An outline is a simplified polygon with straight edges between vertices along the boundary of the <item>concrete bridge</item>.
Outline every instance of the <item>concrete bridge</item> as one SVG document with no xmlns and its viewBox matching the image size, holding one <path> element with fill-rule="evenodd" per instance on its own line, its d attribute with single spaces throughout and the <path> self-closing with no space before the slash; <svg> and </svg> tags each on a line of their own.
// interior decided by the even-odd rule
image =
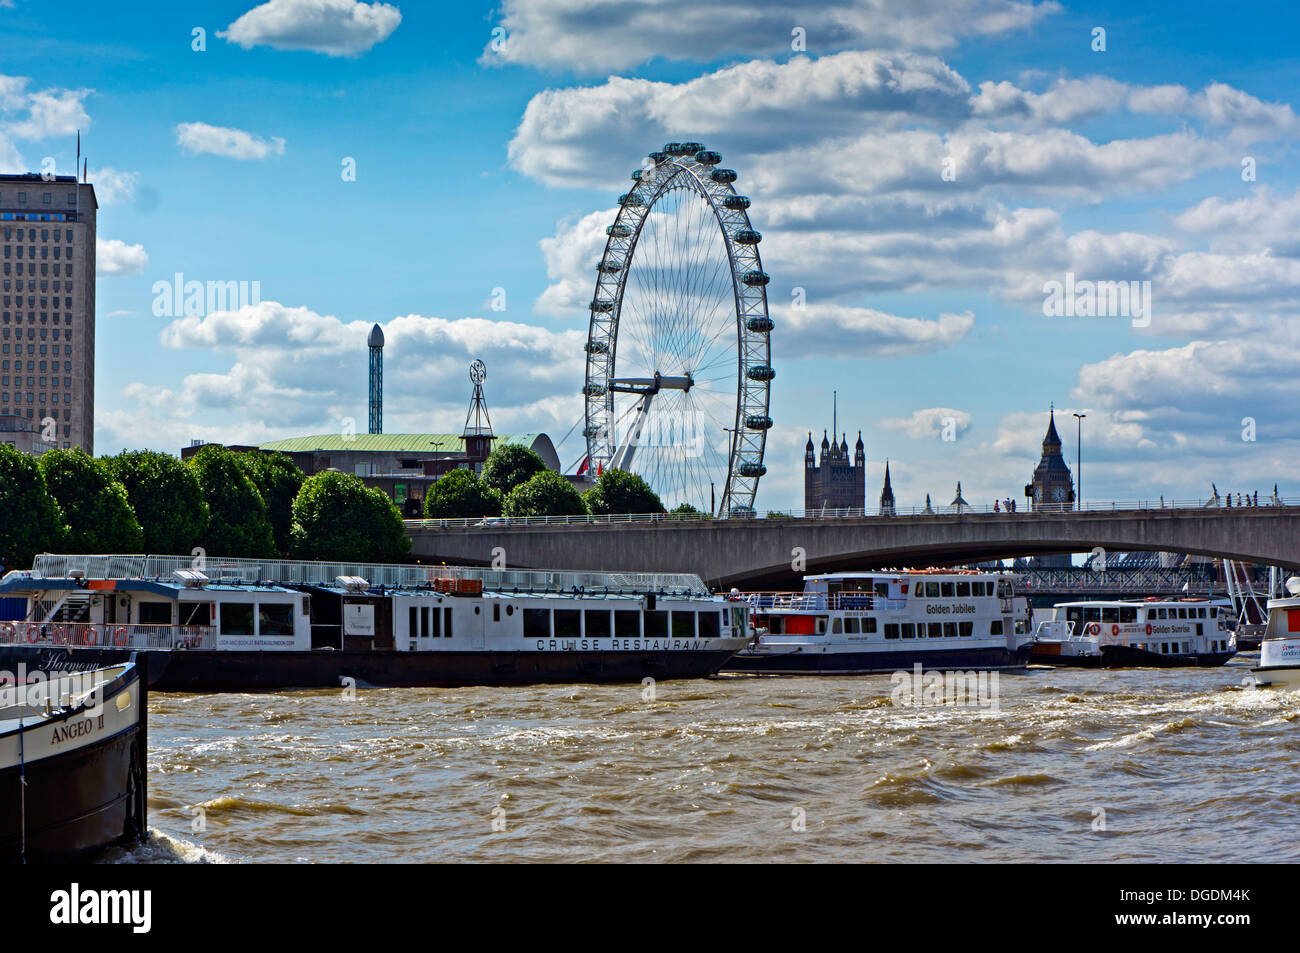
<svg viewBox="0 0 1300 953">
<path fill-rule="evenodd" d="M 510 568 L 693 572 L 714 586 L 791 587 L 801 574 L 867 568 L 941 565 L 1007 557 L 1093 551 L 1164 551 L 1209 555 L 1300 569 L 1300 500 L 1276 504 L 1245 508 L 1120 504 L 1106 510 L 1099 503 L 1084 511 L 1004 513 L 974 512 L 896 516 L 777 517 L 723 520 L 634 517 L 582 517 L 488 521 L 489 526 L 456 520 L 408 521 L 414 556 L 425 562 L 488 566 L 499 555 Z"/>
</svg>

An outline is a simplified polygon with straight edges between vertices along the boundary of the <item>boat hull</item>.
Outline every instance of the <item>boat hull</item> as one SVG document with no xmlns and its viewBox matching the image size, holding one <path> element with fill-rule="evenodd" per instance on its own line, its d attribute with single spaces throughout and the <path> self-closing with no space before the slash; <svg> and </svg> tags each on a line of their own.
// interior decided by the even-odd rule
<svg viewBox="0 0 1300 953">
<path fill-rule="evenodd" d="M 147 829 L 144 692 L 137 701 L 139 716 L 130 725 L 92 744 L 49 757 L 37 757 L 53 733 L 86 718 L 84 714 L 74 712 L 71 718 L 46 720 L 26 730 L 24 740 L 29 759 L 24 765 L 0 768 L 0 862 L 73 862 L 102 848 L 143 838 Z M 124 690 L 137 692 L 139 680 L 132 677 Z M 26 795 L 22 797 L 20 777 L 26 782 Z M 112 705 L 116 693 L 105 698 L 105 705 Z"/>
<path fill-rule="evenodd" d="M 638 682 L 648 677 L 658 680 L 705 677 L 716 673 L 740 645 L 738 640 L 720 640 L 720 647 L 695 650 L 610 651 L 606 650 L 525 652 L 506 651 L 374 652 L 315 651 L 147 651 L 133 653 L 147 658 L 151 690 L 174 692 L 206 692 L 336 688 L 349 678 L 359 685 L 378 687 L 436 687 L 565 683 Z M 0 669 L 14 669 L 19 663 L 49 671 L 81 671 L 125 661 L 132 653 L 122 649 L 89 647 L 36 647 L 0 645 Z"/>
<path fill-rule="evenodd" d="M 919 651 L 833 652 L 741 652 L 732 657 L 722 668 L 723 673 L 738 673 L 788 675 L 847 675 L 889 673 L 904 670 L 910 671 L 918 664 L 926 671 L 1018 669 L 1026 664 L 1025 652 L 1011 652 L 1004 648 L 990 647 L 985 648 Z"/>
<path fill-rule="evenodd" d="M 1268 688 L 1286 691 L 1300 690 L 1300 666 L 1275 666 L 1271 667 L 1257 667 L 1252 669 L 1257 688 Z"/>
<path fill-rule="evenodd" d="M 1205 668 L 1222 666 L 1236 655 L 1235 651 L 1179 654 L 1159 654 L 1132 646 L 1114 645 L 1103 645 L 1100 650 L 1101 654 L 1101 664 L 1107 668 L 1149 667 L 1164 668 L 1198 667 Z"/>
</svg>

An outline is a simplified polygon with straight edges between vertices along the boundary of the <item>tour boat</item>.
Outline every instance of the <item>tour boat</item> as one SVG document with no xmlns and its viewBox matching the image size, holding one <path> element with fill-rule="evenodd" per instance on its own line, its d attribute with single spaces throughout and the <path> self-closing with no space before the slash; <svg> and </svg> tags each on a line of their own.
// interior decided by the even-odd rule
<svg viewBox="0 0 1300 953">
<path fill-rule="evenodd" d="M 732 595 L 751 607 L 756 643 L 736 653 L 722 671 L 776 674 L 859 674 L 908 670 L 919 664 L 926 670 L 1014 668 L 1024 665 L 1024 650 L 1015 631 L 1012 576 L 1006 574 L 963 570 L 851 572 L 806 576 L 803 592 L 751 592 Z"/>
<path fill-rule="evenodd" d="M 1300 579 L 1293 577 L 1287 580 L 1286 587 L 1291 597 L 1268 600 L 1266 629 L 1260 645 L 1260 665 L 1252 669 L 1257 687 L 1293 690 L 1300 688 Z"/>
<path fill-rule="evenodd" d="M 146 684 L 136 663 L 126 663 L 79 673 L 34 671 L 22 664 L 0 676 L 0 862 L 73 860 L 99 848 L 124 841 L 142 839 L 146 833 Z"/>
<path fill-rule="evenodd" d="M 1050 619 L 1039 623 L 1030 646 L 1030 663 L 1080 667 L 1210 667 L 1222 665 L 1236 654 L 1236 642 L 1231 628 L 1232 614 L 1229 606 L 1203 599 L 1164 600 L 1153 598 L 1142 601 L 1079 601 L 1056 604 Z"/>
<path fill-rule="evenodd" d="M 335 687 L 341 685 L 408 686 L 630 681 L 709 676 L 749 640 L 746 604 L 711 595 L 698 576 L 686 574 L 624 574 L 208 558 L 197 566 L 189 556 L 40 556 L 31 570 L 10 572 L 0 581 L 0 597 L 25 597 L 26 616 L 0 625 L 0 669 L 24 662 L 33 667 L 89 668 L 120 662 L 136 651 L 148 656 L 151 685 L 162 692 Z"/>
</svg>

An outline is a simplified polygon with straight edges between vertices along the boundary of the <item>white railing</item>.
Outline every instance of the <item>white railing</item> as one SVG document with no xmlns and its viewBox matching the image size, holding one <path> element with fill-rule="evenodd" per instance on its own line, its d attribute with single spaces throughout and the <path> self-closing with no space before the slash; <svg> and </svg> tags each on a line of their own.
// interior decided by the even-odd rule
<svg viewBox="0 0 1300 953">
<path fill-rule="evenodd" d="M 90 624 L 86 623 L 17 621 L 0 623 L 0 644 L 44 647 L 57 646 L 74 648 L 83 647 L 101 647 L 135 649 L 214 649 L 216 645 L 216 628 L 207 626 L 137 625 Z"/>
<path fill-rule="evenodd" d="M 887 520 L 903 517 L 936 517 L 986 515 L 1004 519 L 1032 519 L 1082 513 L 1218 510 L 1233 513 L 1239 509 L 1245 512 L 1300 507 L 1300 497 L 1274 498 L 1261 498 L 1258 505 L 1227 505 L 1223 500 L 1145 500 L 1090 502 L 1077 506 L 1073 504 L 1044 504 L 1032 509 L 1019 506 L 1013 513 L 993 504 L 956 506 L 898 507 L 888 513 L 877 509 L 845 508 L 808 511 L 794 510 L 757 511 L 725 517 L 715 517 L 705 513 L 597 514 L 559 516 L 440 518 L 404 520 L 408 531 L 461 527 L 498 528 L 506 526 L 619 524 L 628 523 L 701 523 L 741 520 L 784 520 L 861 518 Z"/>
</svg>

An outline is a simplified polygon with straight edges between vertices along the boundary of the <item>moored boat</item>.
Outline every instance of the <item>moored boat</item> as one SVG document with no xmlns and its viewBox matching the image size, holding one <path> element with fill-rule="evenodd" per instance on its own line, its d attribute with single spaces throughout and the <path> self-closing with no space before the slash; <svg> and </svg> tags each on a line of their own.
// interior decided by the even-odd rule
<svg viewBox="0 0 1300 953">
<path fill-rule="evenodd" d="M 990 669 L 1012 668 L 1024 665 L 1025 653 L 1014 627 L 1013 580 L 1009 574 L 963 570 L 848 572 L 805 577 L 803 592 L 754 592 L 735 595 L 750 606 L 757 636 L 755 644 L 739 651 L 724 667 L 723 671 L 775 674 L 862 674 L 910 670 L 918 664 L 923 670 Z"/>
<path fill-rule="evenodd" d="M 143 839 L 146 833 L 146 795 L 147 689 L 138 664 L 130 662 L 79 673 L 31 671 L 24 664 L 0 676 L 0 861 L 71 861 L 110 844 Z"/>
<path fill-rule="evenodd" d="M 1290 690 L 1300 689 L 1300 579 L 1293 577 L 1287 580 L 1286 587 L 1292 597 L 1268 600 L 1265 633 L 1260 644 L 1260 665 L 1251 669 L 1257 687 Z"/>
<path fill-rule="evenodd" d="M 0 624 L 0 667 L 18 665 L 75 670 L 117 663 L 138 652 L 147 656 L 152 687 L 165 691 L 229 691 L 335 687 L 349 682 L 380 687 L 634 681 L 708 676 L 749 640 L 746 605 L 712 595 L 696 575 L 569 572 L 207 558 L 198 569 L 188 556 L 40 556 L 31 571 L 9 573 L 0 582 L 0 595 L 26 599 L 25 618 Z"/>
<path fill-rule="evenodd" d="M 1029 647 L 1030 663 L 1077 667 L 1212 667 L 1224 664 L 1236 654 L 1235 639 L 1229 626 L 1230 612 L 1225 606 L 1202 599 L 1165 600 L 1151 599 L 1143 601 L 1113 601 L 1095 600 L 1060 603 L 1053 608 L 1051 619 L 1039 623 Z"/>
</svg>

